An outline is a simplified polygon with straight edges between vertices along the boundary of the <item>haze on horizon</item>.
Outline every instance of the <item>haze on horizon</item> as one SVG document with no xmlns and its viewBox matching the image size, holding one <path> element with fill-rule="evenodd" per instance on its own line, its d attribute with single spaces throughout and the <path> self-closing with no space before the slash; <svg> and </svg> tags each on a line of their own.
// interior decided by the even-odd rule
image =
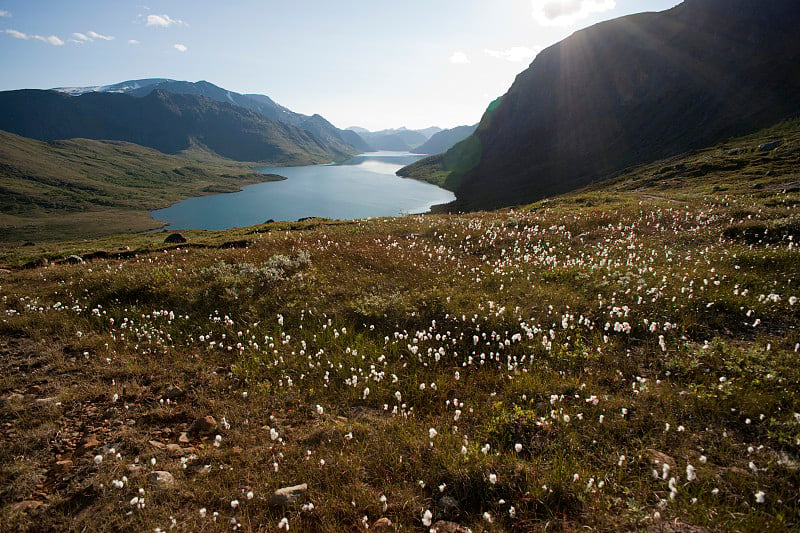
<svg viewBox="0 0 800 533">
<path fill-rule="evenodd" d="M 322 115 L 339 127 L 361 126 L 373 131 L 404 126 L 415 129 L 436 125 L 444 128 L 477 123 L 489 102 L 506 92 L 517 74 L 525 69 L 540 50 L 589 25 L 635 12 L 665 10 L 681 2 L 672 0 L 465 0 L 388 2 L 371 0 L 303 0 L 292 3 L 245 0 L 222 4 L 206 0 L 154 0 L 143 3 L 82 0 L 71 2 L 32 2 L 28 0 L 0 0 L 0 81 L 0 90 L 105 85 L 131 79 L 160 77 L 192 81 L 205 80 L 235 92 L 264 94 L 296 112 Z"/>
</svg>

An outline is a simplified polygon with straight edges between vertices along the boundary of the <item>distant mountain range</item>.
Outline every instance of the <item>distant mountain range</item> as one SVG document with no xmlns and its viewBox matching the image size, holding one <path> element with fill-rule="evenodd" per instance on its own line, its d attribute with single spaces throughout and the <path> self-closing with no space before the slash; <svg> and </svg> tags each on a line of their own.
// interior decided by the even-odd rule
<svg viewBox="0 0 800 533">
<path fill-rule="evenodd" d="M 540 53 L 528 69 L 520 74 L 508 92 L 485 113 L 476 132 L 443 155 L 400 171 L 401 175 L 433 176 L 456 192 L 457 200 L 452 209 L 481 209 L 526 203 L 600 181 L 632 165 L 650 162 L 745 134 L 800 114 L 800 3 L 796 0 L 688 0 L 676 7 L 660 13 L 643 13 L 601 23 L 578 32 Z"/>
<path fill-rule="evenodd" d="M 0 92 L 0 129 L 34 139 L 47 141 L 60 139 L 79 138 L 126 141 L 153 148 L 168 154 L 174 154 L 192 147 L 205 149 L 227 158 L 242 161 L 260 161 L 278 164 L 301 164 L 320 163 L 344 159 L 358 152 L 352 146 L 328 142 L 308 130 L 271 119 L 255 111 L 199 95 L 174 93 L 156 89 L 142 98 L 116 92 L 87 92 L 77 97 L 54 91 L 22 90 Z M 311 128 L 326 124 L 322 118 L 310 117 L 306 126 Z"/>
<path fill-rule="evenodd" d="M 309 116 L 294 112 L 287 108 L 278 104 L 267 96 L 258 94 L 240 94 L 220 87 L 206 81 L 192 82 L 160 78 L 131 80 L 111 85 L 73 88 L 61 87 L 53 90 L 74 96 L 78 96 L 89 93 L 114 93 L 127 94 L 138 97 L 144 97 L 155 91 L 165 91 L 169 93 L 203 96 L 221 103 L 225 103 L 251 110 L 268 118 L 306 130 L 328 145 L 329 150 L 343 153 L 371 151 L 371 147 L 359 136 L 350 131 L 338 129 L 320 115 Z"/>
<path fill-rule="evenodd" d="M 406 128 L 379 130 L 381 131 L 372 132 L 366 129 L 358 127 L 351 127 L 347 130 L 357 133 L 362 139 L 376 150 L 399 151 L 413 151 L 416 147 L 421 145 L 427 141 L 432 135 L 441 131 L 441 128 L 435 127 L 428 128 L 421 130 L 410 130 Z"/>
<path fill-rule="evenodd" d="M 420 154 L 439 154 L 445 152 L 474 133 L 478 125 L 476 124 L 471 126 L 461 126 L 451 129 L 439 131 L 435 134 L 422 145 L 414 148 L 414 152 Z"/>
</svg>

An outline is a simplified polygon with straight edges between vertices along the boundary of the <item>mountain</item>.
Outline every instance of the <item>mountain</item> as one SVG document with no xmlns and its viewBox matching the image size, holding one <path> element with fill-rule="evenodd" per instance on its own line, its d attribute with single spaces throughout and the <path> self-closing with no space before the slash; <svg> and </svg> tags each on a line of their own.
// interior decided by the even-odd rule
<svg viewBox="0 0 800 533">
<path fill-rule="evenodd" d="M 287 124 L 305 129 L 304 125 L 308 125 L 311 129 L 307 130 L 313 133 L 320 139 L 329 144 L 331 149 L 341 152 L 364 151 L 370 147 L 360 138 L 335 127 L 319 115 L 311 117 L 294 112 L 278 104 L 267 96 L 255 94 L 240 94 L 220 87 L 206 81 L 192 82 L 158 78 L 131 80 L 108 86 L 77 88 L 57 88 L 53 90 L 76 96 L 92 92 L 115 93 L 123 93 L 138 97 L 144 97 L 155 91 L 164 91 L 173 93 L 203 96 L 219 102 L 232 104 L 258 113 L 268 118 Z"/>
<path fill-rule="evenodd" d="M 92 92 L 75 97 L 53 91 L 22 90 L 0 92 L 0 129 L 30 138 L 48 141 L 57 139 L 82 138 L 126 141 L 153 148 L 168 154 L 174 154 L 194 146 L 204 147 L 221 156 L 240 161 L 261 161 L 276 164 L 322 163 L 351 156 L 355 151 L 351 149 L 346 152 L 332 147 L 319 138 L 300 128 L 269 119 L 258 113 L 229 103 L 221 103 L 204 96 L 178 94 L 157 90 L 142 98 L 116 93 Z"/>
<path fill-rule="evenodd" d="M 437 154 L 445 152 L 461 141 L 465 139 L 474 133 L 478 125 L 477 124 L 470 126 L 461 126 L 454 128 L 437 132 L 426 142 L 422 145 L 414 149 L 414 152 L 420 154 Z"/>
<path fill-rule="evenodd" d="M 351 127 L 347 129 L 356 133 L 368 144 L 377 150 L 398 151 L 411 151 L 421 144 L 425 143 L 430 136 L 422 132 L 430 132 L 440 129 L 436 127 L 418 131 L 404 128 L 394 129 L 388 129 L 375 132 L 371 132 L 365 129 L 356 127 Z"/>
<path fill-rule="evenodd" d="M 450 158 L 447 181 L 458 197 L 453 209 L 478 209 L 525 203 L 599 181 L 627 167 L 679 154 L 766 127 L 783 119 L 800 114 L 800 3 L 795 0 L 690 0 L 661 13 L 643 13 L 601 23 L 581 31 L 540 53 L 527 70 L 520 74 L 506 95 L 484 115 L 475 134 L 449 151 L 447 157 L 427 163 L 435 166 Z"/>
</svg>

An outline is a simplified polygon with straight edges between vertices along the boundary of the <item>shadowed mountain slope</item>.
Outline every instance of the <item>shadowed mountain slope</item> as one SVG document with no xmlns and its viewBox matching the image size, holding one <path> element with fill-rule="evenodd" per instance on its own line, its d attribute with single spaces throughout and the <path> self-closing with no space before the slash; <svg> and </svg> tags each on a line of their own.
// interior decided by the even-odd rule
<svg viewBox="0 0 800 533">
<path fill-rule="evenodd" d="M 627 167 L 660 159 L 761 129 L 800 112 L 800 4 L 795 0 L 689 0 L 666 12 L 632 15 L 590 27 L 541 52 L 528 69 L 520 74 L 500 103 L 485 114 L 475 135 L 447 153 L 452 162 L 446 183 L 457 192 L 454 209 L 476 209 L 518 204 L 582 187 Z M 448 157 L 426 162 L 435 166 Z"/>
</svg>

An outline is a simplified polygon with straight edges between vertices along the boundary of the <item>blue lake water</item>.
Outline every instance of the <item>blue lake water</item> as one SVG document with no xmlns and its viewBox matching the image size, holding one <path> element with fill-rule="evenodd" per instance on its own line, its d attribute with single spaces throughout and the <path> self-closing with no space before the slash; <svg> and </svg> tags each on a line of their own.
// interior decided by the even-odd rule
<svg viewBox="0 0 800 533">
<path fill-rule="evenodd" d="M 170 229 L 192 229 L 217 230 L 261 224 L 270 219 L 277 221 L 293 221 L 307 217 L 321 217 L 335 219 L 352 219 L 410 214 L 427 212 L 433 205 L 447 203 L 456 199 L 452 193 L 428 183 L 396 177 L 395 171 L 426 156 L 399 152 L 373 152 L 358 156 L 344 163 L 296 167 L 264 167 L 256 170 L 265 174 L 278 174 L 289 179 L 282 181 L 261 183 L 245 187 L 241 192 L 192 198 L 163 209 L 151 212 L 151 217 L 169 224 Z"/>
</svg>

